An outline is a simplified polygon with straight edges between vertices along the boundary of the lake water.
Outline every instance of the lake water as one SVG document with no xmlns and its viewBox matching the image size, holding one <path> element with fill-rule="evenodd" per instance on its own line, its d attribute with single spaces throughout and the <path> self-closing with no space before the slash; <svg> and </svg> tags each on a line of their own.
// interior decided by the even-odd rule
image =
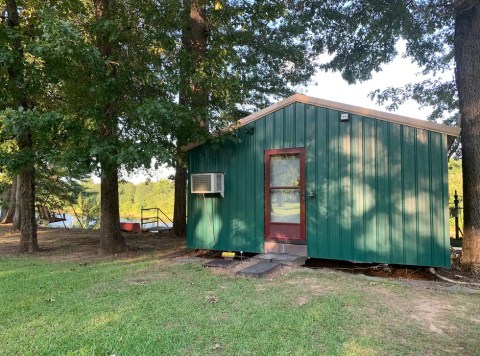
<svg viewBox="0 0 480 356">
<path fill-rule="evenodd" d="M 70 228 L 74 226 L 74 225 L 78 227 L 78 223 L 77 219 L 73 216 L 69 214 L 65 214 L 66 221 L 62 222 L 57 222 L 49 224 L 48 223 L 48 227 L 57 228 L 66 228 L 64 227 Z M 121 218 L 122 223 L 123 222 L 129 222 L 140 223 L 140 219 L 125 219 Z M 154 227 L 156 223 L 150 223 L 145 225 L 143 226 L 145 227 Z M 167 224 L 170 228 L 173 225 L 169 222 Z M 159 223 L 163 225 L 161 222 Z"/>
</svg>

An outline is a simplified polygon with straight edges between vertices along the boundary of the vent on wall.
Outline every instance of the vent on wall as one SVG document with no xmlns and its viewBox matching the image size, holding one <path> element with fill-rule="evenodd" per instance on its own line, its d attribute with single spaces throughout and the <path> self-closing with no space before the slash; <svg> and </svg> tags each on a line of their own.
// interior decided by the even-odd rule
<svg viewBox="0 0 480 356">
<path fill-rule="evenodd" d="M 224 198 L 224 173 L 201 173 L 199 174 L 191 174 L 191 193 L 198 194 L 219 193 Z"/>
</svg>

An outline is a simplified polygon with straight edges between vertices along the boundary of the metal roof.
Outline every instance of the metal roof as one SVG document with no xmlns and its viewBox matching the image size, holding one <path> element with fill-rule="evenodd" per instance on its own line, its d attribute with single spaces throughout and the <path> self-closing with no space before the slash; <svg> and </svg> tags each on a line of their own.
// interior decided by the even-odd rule
<svg viewBox="0 0 480 356">
<path fill-rule="evenodd" d="M 313 97 L 301 94 L 295 94 L 274 104 L 240 119 L 234 127 L 237 128 L 262 118 L 271 113 L 296 102 L 336 110 L 347 113 L 358 115 L 395 123 L 445 134 L 451 139 L 458 137 L 461 131 L 460 127 L 454 127 L 440 124 L 424 120 L 412 118 L 391 113 L 379 111 L 352 105 Z M 187 151 L 202 144 L 204 142 L 198 142 L 189 144 L 183 147 L 183 151 Z"/>
</svg>

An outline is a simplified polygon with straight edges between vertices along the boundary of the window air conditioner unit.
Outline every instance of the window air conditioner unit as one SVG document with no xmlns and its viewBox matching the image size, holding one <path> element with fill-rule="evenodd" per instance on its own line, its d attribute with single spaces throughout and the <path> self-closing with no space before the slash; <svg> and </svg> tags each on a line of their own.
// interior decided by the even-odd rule
<svg viewBox="0 0 480 356">
<path fill-rule="evenodd" d="M 191 193 L 196 194 L 202 194 L 219 193 L 224 198 L 224 173 L 201 173 L 199 174 L 191 174 Z"/>
</svg>

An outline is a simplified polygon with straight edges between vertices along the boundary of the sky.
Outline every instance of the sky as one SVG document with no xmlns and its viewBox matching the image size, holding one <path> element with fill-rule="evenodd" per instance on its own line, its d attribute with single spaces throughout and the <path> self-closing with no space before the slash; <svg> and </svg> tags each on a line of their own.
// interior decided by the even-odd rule
<svg viewBox="0 0 480 356">
<path fill-rule="evenodd" d="M 326 72 L 319 72 L 312 80 L 310 85 L 300 89 L 303 94 L 319 98 L 381 111 L 387 111 L 384 106 L 378 105 L 368 97 L 368 94 L 376 89 L 384 89 L 391 86 L 396 87 L 402 86 L 408 83 L 415 82 L 427 78 L 419 75 L 420 69 L 417 65 L 411 63 L 410 59 L 403 58 L 399 54 L 393 61 L 382 67 L 382 72 L 374 73 L 371 80 L 353 85 L 350 85 L 342 79 L 340 73 Z M 401 106 L 395 113 L 401 115 L 419 119 L 425 120 L 432 109 L 426 108 L 420 108 L 416 102 L 412 101 L 408 101 Z M 155 181 L 159 179 L 165 178 L 175 173 L 172 168 L 164 167 L 156 171 L 149 170 L 152 180 Z M 139 183 L 147 180 L 148 174 L 139 172 L 123 178 L 134 183 Z M 449 75 L 453 76 L 453 72 L 444 75 Z M 398 48 L 400 54 L 402 52 L 401 48 Z"/>
<path fill-rule="evenodd" d="M 428 77 L 419 75 L 420 69 L 416 64 L 411 63 L 411 59 L 403 58 L 399 54 L 393 61 L 386 65 L 382 66 L 382 72 L 373 73 L 371 80 L 361 83 L 350 85 L 343 80 L 340 73 L 326 72 L 319 72 L 314 78 L 311 85 L 307 86 L 303 94 L 319 98 L 381 111 L 387 111 L 384 106 L 378 105 L 368 97 L 369 93 L 377 89 L 385 89 L 388 87 L 401 87 L 408 83 L 419 81 Z M 412 101 L 408 101 L 401 106 L 395 112 L 396 114 L 410 117 L 425 120 L 432 109 L 426 108 L 420 108 L 416 102 Z M 448 73 L 445 75 L 454 75 Z"/>
<path fill-rule="evenodd" d="M 167 165 L 162 165 L 159 169 L 155 169 L 151 168 L 152 169 L 138 171 L 131 174 L 122 176 L 126 180 L 135 184 L 145 182 L 148 178 L 152 181 L 157 181 L 161 179 L 165 179 L 170 176 L 175 174 L 175 170 Z M 97 177 L 94 177 L 94 181 L 97 183 L 99 181 Z M 150 166 L 153 167 L 154 163 Z"/>
</svg>

